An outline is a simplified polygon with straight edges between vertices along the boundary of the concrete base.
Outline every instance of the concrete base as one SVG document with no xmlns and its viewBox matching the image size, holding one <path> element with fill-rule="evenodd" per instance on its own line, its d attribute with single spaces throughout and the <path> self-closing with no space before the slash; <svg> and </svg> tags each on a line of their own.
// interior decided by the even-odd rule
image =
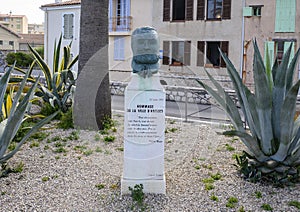
<svg viewBox="0 0 300 212">
<path fill-rule="evenodd" d="M 162 194 L 166 194 L 166 181 L 165 176 L 164 174 L 163 179 L 159 180 L 142 180 L 144 179 L 139 180 L 135 180 L 125 179 L 122 177 L 121 182 L 121 193 L 122 195 L 126 194 L 130 194 L 129 187 L 134 188 L 135 185 L 143 184 L 143 192 L 146 193 Z"/>
</svg>

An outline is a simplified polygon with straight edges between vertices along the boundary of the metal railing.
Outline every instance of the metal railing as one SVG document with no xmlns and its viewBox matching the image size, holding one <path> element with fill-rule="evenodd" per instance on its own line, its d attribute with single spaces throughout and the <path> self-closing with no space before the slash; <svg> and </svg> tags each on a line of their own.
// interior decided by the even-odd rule
<svg viewBox="0 0 300 212">
<path fill-rule="evenodd" d="M 132 28 L 132 18 L 131 16 L 127 16 L 121 17 L 122 16 L 118 16 L 116 17 L 111 17 L 109 20 L 109 31 L 112 32 L 126 31 L 130 31 Z"/>
</svg>

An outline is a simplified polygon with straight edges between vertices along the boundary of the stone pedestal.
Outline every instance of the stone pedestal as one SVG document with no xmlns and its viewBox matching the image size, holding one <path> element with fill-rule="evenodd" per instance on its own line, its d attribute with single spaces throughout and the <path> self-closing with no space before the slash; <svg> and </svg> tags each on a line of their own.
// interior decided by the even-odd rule
<svg viewBox="0 0 300 212">
<path fill-rule="evenodd" d="M 146 193 L 158 193 L 165 194 L 166 190 L 166 183 L 164 173 L 164 143 L 165 121 L 165 92 L 159 80 L 159 74 L 155 74 L 151 77 L 147 78 L 143 78 L 136 74 L 132 74 L 132 78 L 125 91 L 125 110 L 124 133 L 124 160 L 123 175 L 121 181 L 121 193 L 124 194 L 129 193 L 128 187 L 133 187 L 137 184 L 143 184 L 144 189 L 142 190 Z"/>
</svg>

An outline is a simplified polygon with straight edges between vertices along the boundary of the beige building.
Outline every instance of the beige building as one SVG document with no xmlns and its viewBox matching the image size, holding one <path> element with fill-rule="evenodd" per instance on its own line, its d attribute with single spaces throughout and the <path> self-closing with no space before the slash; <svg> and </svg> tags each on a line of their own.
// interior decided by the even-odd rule
<svg viewBox="0 0 300 212">
<path fill-rule="evenodd" d="M 28 20 L 26 16 L 24 15 L 12 15 L 11 13 L 9 14 L 0 14 L 0 24 L 1 24 L 14 31 L 18 33 L 28 33 Z"/>
<path fill-rule="evenodd" d="M 19 41 L 21 38 L 21 36 L 15 32 L 5 26 L 1 24 L 0 25 L 0 50 L 19 50 Z"/>
<path fill-rule="evenodd" d="M 29 51 L 28 47 L 28 43 L 31 47 L 35 48 L 39 47 L 43 47 L 44 45 L 44 34 L 20 34 L 21 38 L 19 40 L 19 50 Z"/>
<path fill-rule="evenodd" d="M 244 62 L 243 77 L 246 84 L 253 86 L 252 62 L 253 58 L 253 49 L 252 40 L 256 39 L 262 55 L 265 60 L 267 48 L 268 49 L 270 57 L 272 63 L 274 63 L 276 58 L 280 63 L 284 53 L 292 43 L 292 54 L 294 55 L 299 46 L 300 38 L 300 4 L 299 0 L 276 0 L 272 1 L 250 0 L 246 0 L 244 9 L 245 31 L 244 56 L 245 60 Z M 299 79 L 300 66 L 297 66 L 298 71 L 295 75 L 295 78 Z"/>
<path fill-rule="evenodd" d="M 272 1 L 250 0 L 166 0 L 159 1 L 141 0 L 109 0 L 109 67 L 112 80 L 121 81 L 126 81 L 130 78 L 132 53 L 131 49 L 131 35 L 134 29 L 141 26 L 152 26 L 157 29 L 160 37 L 161 73 L 165 76 L 180 76 L 207 78 L 204 71 L 205 70 L 212 74 L 222 83 L 225 88 L 230 88 L 231 84 L 227 74 L 225 64 L 221 57 L 218 48 L 227 54 L 240 74 L 248 85 L 253 84 L 252 75 L 252 58 L 253 50 L 251 40 L 255 37 L 264 56 L 267 45 L 274 62 L 275 55 L 283 53 L 289 44 L 293 42 L 293 49 L 298 48 L 297 42 L 300 38 L 300 15 L 295 11 L 300 11 L 300 4 L 295 0 L 276 0 Z M 46 16 L 46 22 L 45 51 L 51 50 L 55 39 L 68 28 L 61 26 L 66 22 L 72 29 L 72 37 L 64 40 L 73 43 L 73 55 L 78 54 L 80 13 L 80 0 L 70 0 L 41 6 Z M 182 84 L 167 77 L 164 79 L 168 85 L 187 85 L 192 86 L 197 84 L 183 82 Z M 70 17 L 67 22 L 63 21 L 67 13 Z M 50 57 L 52 53 L 44 53 Z"/>
<path fill-rule="evenodd" d="M 162 1 L 153 1 L 153 8 L 157 8 L 153 12 L 153 25 L 158 31 L 160 35 L 161 49 L 163 57 L 161 68 L 165 74 L 181 75 L 195 77 L 206 78 L 205 69 L 215 76 L 219 80 L 223 82 L 223 86 L 230 87 L 224 62 L 221 58 L 218 48 L 230 57 L 236 68 L 240 70 L 242 55 L 242 50 L 241 46 L 242 42 L 242 2 L 239 0 L 164 0 Z M 169 81 L 167 84 L 175 84 Z"/>
<path fill-rule="evenodd" d="M 28 24 L 28 34 L 44 34 L 44 23 L 40 24 Z"/>
<path fill-rule="evenodd" d="M 134 30 L 139 27 L 144 26 L 152 26 L 152 22 L 153 0 L 110 0 L 109 5 L 109 64 L 111 79 L 116 80 L 125 81 L 129 80 L 130 74 L 132 70 L 131 65 L 132 54 L 131 49 L 131 35 Z"/>
</svg>

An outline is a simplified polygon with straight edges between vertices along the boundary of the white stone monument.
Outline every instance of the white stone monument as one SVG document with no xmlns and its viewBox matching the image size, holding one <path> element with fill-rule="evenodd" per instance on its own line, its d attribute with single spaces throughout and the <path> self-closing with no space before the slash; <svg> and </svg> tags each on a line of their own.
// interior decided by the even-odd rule
<svg viewBox="0 0 300 212">
<path fill-rule="evenodd" d="M 165 92 L 163 87 L 160 83 L 158 71 L 158 67 L 159 55 L 158 57 L 159 45 L 158 36 L 155 30 L 150 27 L 143 27 L 135 30 L 132 35 L 132 45 L 133 55 L 132 67 L 133 69 L 132 78 L 125 91 L 125 110 L 124 133 L 124 160 L 123 175 L 121 181 L 121 194 L 129 193 L 129 187 L 133 187 L 137 184 L 143 184 L 143 191 L 146 193 L 158 193 L 165 194 L 166 190 L 166 184 L 164 172 L 164 143 L 165 121 Z"/>
</svg>

